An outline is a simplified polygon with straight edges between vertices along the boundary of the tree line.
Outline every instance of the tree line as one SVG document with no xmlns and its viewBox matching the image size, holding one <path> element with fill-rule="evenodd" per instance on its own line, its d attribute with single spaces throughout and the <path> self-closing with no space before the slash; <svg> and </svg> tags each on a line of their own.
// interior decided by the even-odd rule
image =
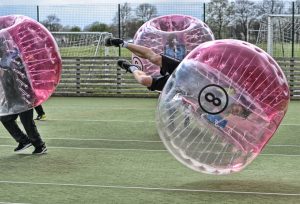
<svg viewBox="0 0 300 204">
<path fill-rule="evenodd" d="M 78 26 L 64 26 L 60 23 L 60 19 L 54 14 L 49 15 L 45 20 L 41 22 L 49 31 L 53 31 L 55 32 L 59 31 L 76 32 L 84 31 L 91 32 L 109 32 L 114 34 L 112 35 L 118 36 L 119 30 L 119 19 L 120 17 L 121 38 L 132 38 L 137 30 L 142 25 L 147 21 L 157 16 L 157 9 L 154 5 L 147 3 L 140 4 L 133 10 L 129 3 L 125 3 L 120 6 L 120 13 L 117 11 L 113 19 L 113 23 L 107 24 L 102 22 L 96 21 L 84 27 L 83 29 Z"/>
<path fill-rule="evenodd" d="M 237 0 L 233 1 L 223 0 L 212 0 L 208 3 L 207 16 L 207 20 L 206 22 L 213 31 L 216 37 L 220 39 L 229 37 L 238 39 L 247 40 L 249 30 L 259 30 L 262 22 L 267 23 L 267 18 L 268 14 L 292 14 L 292 2 L 288 1 L 274 0 L 250 1 L 251 0 Z M 295 3 L 295 14 L 300 14 L 300 0 L 296 0 Z M 298 18 L 296 21 L 300 23 Z"/>
<path fill-rule="evenodd" d="M 214 33 L 217 39 L 228 38 L 233 38 L 247 40 L 248 31 L 249 29 L 258 30 L 262 21 L 267 21 L 267 14 L 292 14 L 291 6 L 285 7 L 289 2 L 282 0 L 264 0 L 260 1 L 242 0 L 228 1 L 230 0 L 212 0 L 206 4 L 205 17 L 205 21 Z M 132 38 L 139 27 L 147 21 L 158 16 L 157 9 L 155 5 L 147 3 L 139 4 L 134 10 L 129 3 L 120 4 L 120 13 L 116 12 L 111 24 L 107 24 L 102 22 L 96 21 L 84 27 L 83 29 L 78 26 L 63 26 L 60 24 L 60 20 L 55 14 L 47 16 L 46 20 L 40 22 L 43 24 L 51 31 L 69 31 L 77 32 L 81 31 L 102 32 L 109 32 L 116 36 L 119 34 L 119 22 L 120 20 L 121 37 L 127 39 Z M 300 15 L 300 0 L 295 0 L 295 13 Z"/>
</svg>

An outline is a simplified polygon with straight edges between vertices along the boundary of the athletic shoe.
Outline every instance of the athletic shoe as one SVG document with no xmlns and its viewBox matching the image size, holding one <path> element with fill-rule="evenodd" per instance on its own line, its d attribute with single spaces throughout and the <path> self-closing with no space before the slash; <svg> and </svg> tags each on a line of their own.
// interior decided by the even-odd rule
<svg viewBox="0 0 300 204">
<path fill-rule="evenodd" d="M 42 115 L 38 115 L 35 120 L 42 120 L 46 119 L 46 115 L 44 114 Z"/>
<path fill-rule="evenodd" d="M 31 153 L 34 154 L 43 154 L 47 152 L 47 149 L 45 144 L 42 145 L 38 147 L 35 147 L 35 150 Z"/>
<path fill-rule="evenodd" d="M 28 148 L 29 147 L 33 145 L 29 142 L 31 141 L 29 141 L 25 143 L 19 143 L 19 144 L 14 150 L 14 152 L 19 152 Z"/>
<path fill-rule="evenodd" d="M 125 71 L 128 72 L 132 73 L 130 69 L 131 68 L 129 67 L 133 65 L 128 61 L 123 59 L 119 59 L 117 62 L 117 65 L 123 69 L 127 70 Z"/>
<path fill-rule="evenodd" d="M 125 72 L 129 72 L 131 73 L 136 70 L 140 70 L 140 68 L 136 65 L 132 64 L 128 61 L 123 59 L 119 59 L 117 62 L 118 66 L 125 70 L 127 71 Z"/>
<path fill-rule="evenodd" d="M 123 40 L 119 38 L 115 38 L 109 37 L 110 38 L 106 38 L 105 41 L 105 46 L 113 46 L 118 47 L 122 45 L 123 43 L 124 45 L 124 41 Z"/>
</svg>

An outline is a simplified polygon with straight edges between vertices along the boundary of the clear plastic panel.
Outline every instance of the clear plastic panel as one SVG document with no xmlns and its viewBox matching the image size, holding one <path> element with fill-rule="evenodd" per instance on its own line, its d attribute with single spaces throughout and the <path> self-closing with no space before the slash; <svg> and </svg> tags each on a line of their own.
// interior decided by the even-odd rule
<svg viewBox="0 0 300 204">
<path fill-rule="evenodd" d="M 22 112 L 43 103 L 54 91 L 60 80 L 62 67 L 61 63 L 61 59 L 56 42 L 48 30 L 41 24 L 30 18 L 23 16 L 16 15 L 12 16 L 6 16 L 0 17 L 0 81 L 1 79 L 0 88 L 0 115 L 5 115 Z"/>
<path fill-rule="evenodd" d="M 159 54 L 162 53 L 171 57 L 181 60 L 190 52 L 196 47 L 200 44 L 207 41 L 214 40 L 214 36 L 209 27 L 199 19 L 190 16 L 180 15 L 168 15 L 158 17 L 151 20 L 142 25 L 136 33 L 134 37 L 134 43 L 140 45 L 151 48 L 154 52 Z M 138 64 L 144 72 L 150 75 L 159 75 L 160 67 L 149 62 L 149 61 L 133 55 L 132 60 L 134 64 Z"/>
</svg>

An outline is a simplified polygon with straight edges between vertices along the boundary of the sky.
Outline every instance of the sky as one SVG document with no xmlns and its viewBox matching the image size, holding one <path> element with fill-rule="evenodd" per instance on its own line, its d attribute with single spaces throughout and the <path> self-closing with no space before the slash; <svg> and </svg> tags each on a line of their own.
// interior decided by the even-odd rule
<svg viewBox="0 0 300 204">
<path fill-rule="evenodd" d="M 48 5 L 54 5 L 73 4 L 83 4 L 85 5 L 90 4 L 107 3 L 108 1 L 106 0 L 12 0 L 8 1 L 6 0 L 0 0 L 0 5 Z M 126 2 L 131 3 L 153 3 L 158 2 L 162 3 L 167 2 L 178 2 L 178 0 L 130 0 L 109 0 L 109 2 L 110 3 L 122 3 Z M 199 2 L 199 0 L 180 0 L 180 2 Z M 200 0 L 200 2 L 207 2 L 210 0 Z"/>
<path fill-rule="evenodd" d="M 37 4 L 39 7 L 39 20 L 42 21 L 46 19 L 50 15 L 55 14 L 60 19 L 60 23 L 64 26 L 78 26 L 82 28 L 96 21 L 103 23 L 109 24 L 113 23 L 113 18 L 115 17 L 118 10 L 118 3 L 123 3 L 126 1 L 116 0 L 75 0 L 33 0 L 29 1 L 23 0 L 0 0 L 0 16 L 16 14 L 25 15 L 37 20 Z M 156 6 L 159 15 L 178 14 L 190 15 L 202 19 L 203 17 L 203 1 L 195 0 L 183 0 L 179 1 L 173 0 L 148 0 L 147 3 L 150 3 Z M 130 4 L 133 9 L 143 1 L 140 0 L 125 0 Z"/>
</svg>

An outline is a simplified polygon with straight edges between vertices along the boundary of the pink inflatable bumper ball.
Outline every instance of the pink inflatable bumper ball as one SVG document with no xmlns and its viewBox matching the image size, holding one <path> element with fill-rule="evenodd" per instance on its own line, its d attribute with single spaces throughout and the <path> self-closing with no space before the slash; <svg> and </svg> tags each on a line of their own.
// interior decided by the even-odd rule
<svg viewBox="0 0 300 204">
<path fill-rule="evenodd" d="M 10 16 L 4 16 L 0 17 L 0 103 L 0 115 L 7 115 L 22 112 L 34 107 L 44 102 L 54 91 L 60 80 L 62 66 L 57 44 L 51 34 L 43 25 L 28 17 L 17 15 L 12 15 Z"/>
<path fill-rule="evenodd" d="M 209 27 L 199 19 L 190 16 L 180 15 L 167 15 L 165 16 L 157 17 L 143 24 L 136 33 L 134 37 L 134 43 L 140 45 L 150 48 L 156 53 L 162 53 L 169 56 L 177 59 L 181 61 L 185 56 L 197 46 L 202 43 L 208 41 L 214 40 L 214 36 Z M 133 63 L 139 65 L 146 74 L 153 75 L 159 75 L 160 71 L 160 67 L 152 64 L 149 61 L 133 55 L 132 58 Z"/>
<path fill-rule="evenodd" d="M 157 128 L 161 138 L 169 151 L 183 164 L 197 171 L 213 174 L 227 174 L 240 171 L 256 158 L 274 134 L 286 113 L 289 101 L 289 90 L 286 78 L 277 63 L 263 50 L 246 42 L 235 40 L 218 40 L 204 43 L 195 48 L 182 62 L 169 79 L 160 97 L 157 112 Z"/>
</svg>

